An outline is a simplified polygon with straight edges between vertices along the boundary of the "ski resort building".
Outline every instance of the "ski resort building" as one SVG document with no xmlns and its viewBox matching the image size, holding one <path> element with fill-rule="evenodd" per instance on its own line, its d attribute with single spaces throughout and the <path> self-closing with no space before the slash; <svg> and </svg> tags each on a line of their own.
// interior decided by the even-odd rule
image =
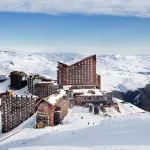
<svg viewBox="0 0 150 150">
<path fill-rule="evenodd" d="M 27 84 L 27 77 L 28 77 L 26 73 L 24 72 L 22 72 L 14 71 L 10 73 L 10 84 L 11 88 L 18 89 L 20 89 L 26 86 Z"/>
<path fill-rule="evenodd" d="M 55 84 L 51 82 L 46 82 L 42 81 L 35 84 L 35 93 L 34 94 L 39 97 L 42 98 L 48 97 L 49 96 L 55 92 L 57 89 L 58 91 L 58 85 L 55 85 Z"/>
<path fill-rule="evenodd" d="M 28 87 L 28 91 L 33 94 L 41 98 L 42 98 L 46 97 L 50 95 L 57 90 L 58 90 L 58 85 L 54 83 L 55 82 L 51 79 L 44 78 L 44 77 L 37 74 L 35 75 L 29 75 L 27 83 Z"/>
<path fill-rule="evenodd" d="M 89 104 L 100 105 L 106 106 L 110 106 L 113 105 L 112 94 L 110 93 L 103 92 L 98 89 L 74 89 L 69 92 L 69 97 L 73 99 L 75 104 L 76 105 L 85 106 Z"/>
<path fill-rule="evenodd" d="M 41 77 L 37 74 L 33 74 L 29 75 L 29 76 L 27 80 L 27 83 L 28 91 L 33 94 L 35 94 L 35 84 L 42 81 Z"/>
<path fill-rule="evenodd" d="M 13 95 L 12 93 L 8 92 L 5 93 L 7 94 L 2 94 L 1 99 L 1 104 L 2 122 L 2 131 L 3 133 L 8 132 L 16 127 L 33 115 L 35 112 L 35 102 L 37 98 L 38 97 L 32 96 L 25 96 Z"/>
<path fill-rule="evenodd" d="M 100 75 L 97 75 L 96 72 L 96 55 L 92 55 L 92 56 L 87 57 L 71 65 L 64 64 L 59 62 L 58 64 L 57 77 L 58 84 L 62 87 L 64 86 L 71 85 L 72 88 L 82 88 L 86 89 L 93 88 L 99 88 L 100 90 L 101 86 Z"/>
<path fill-rule="evenodd" d="M 61 91 L 58 91 L 54 94 L 50 95 L 50 96 L 40 100 L 40 102 L 39 100 L 36 106 L 37 108 L 36 126 L 41 125 L 42 123 L 42 127 L 47 126 L 53 126 L 59 124 L 64 117 L 65 117 L 68 112 L 69 102 L 67 98 L 66 93 L 64 90 L 59 90 Z"/>
</svg>

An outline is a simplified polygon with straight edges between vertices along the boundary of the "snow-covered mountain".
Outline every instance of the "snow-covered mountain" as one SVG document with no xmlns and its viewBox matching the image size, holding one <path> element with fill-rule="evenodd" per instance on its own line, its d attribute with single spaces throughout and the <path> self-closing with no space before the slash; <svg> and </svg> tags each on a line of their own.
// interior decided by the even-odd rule
<svg viewBox="0 0 150 150">
<path fill-rule="evenodd" d="M 66 63 L 74 60 L 79 57 L 80 57 L 80 55 L 73 53 L 52 53 L 42 52 L 32 53 L 7 51 L 0 51 L 0 73 L 3 74 L 8 74 L 10 71 L 15 70 L 20 70 L 24 71 L 28 73 L 38 73 L 54 77 L 56 77 L 57 62 L 59 61 L 66 62 Z"/>
<path fill-rule="evenodd" d="M 130 56 L 110 55 L 98 55 L 97 58 L 97 68 L 98 72 L 102 75 L 102 85 L 105 90 L 112 89 L 117 89 L 123 92 L 125 92 L 128 90 L 136 90 L 137 88 L 144 87 L 146 83 L 148 83 L 150 80 L 150 67 L 149 63 L 150 59 L 150 56 Z"/>
<path fill-rule="evenodd" d="M 111 90 L 116 89 L 114 90 L 119 90 L 124 92 L 128 90 L 135 90 L 138 88 L 144 87 L 150 80 L 150 66 L 149 64 L 150 60 L 150 56 L 148 55 L 134 56 L 124 56 L 113 54 L 115 55 L 101 55 L 97 54 L 97 73 L 101 75 L 102 86 L 102 90 L 110 91 Z M 59 61 L 68 64 L 74 63 L 76 61 L 86 56 L 75 53 L 60 53 L 38 52 L 30 53 L 25 52 L 7 51 L 2 51 L 1 49 L 0 54 L 0 74 L 8 74 L 13 70 L 20 70 L 24 71 L 28 73 L 38 73 L 42 74 L 56 78 L 57 62 Z M 2 84 L 4 83 L 0 83 L 0 89 L 1 91 Z"/>
<path fill-rule="evenodd" d="M 47 149 L 62 150 L 77 150 L 75 149 L 84 150 L 150 150 L 149 141 L 150 135 L 148 131 L 149 129 L 150 117 L 149 113 L 129 103 L 124 103 L 118 99 L 113 99 L 118 103 L 121 113 L 117 112 L 114 108 L 107 108 L 106 114 L 100 111 L 100 115 L 94 115 L 89 113 L 87 108 L 79 107 L 74 107 L 65 118 L 63 121 L 63 125 L 59 125 L 54 127 L 47 127 L 43 129 L 34 129 L 33 126 L 35 122 L 36 115 L 34 115 L 15 129 L 8 133 L 0 135 L 0 149 L 5 150 L 9 149 L 18 150 L 43 150 Z M 110 91 L 111 90 L 121 90 L 119 91 L 135 90 L 138 88 L 144 87 L 150 80 L 150 64 L 149 66 L 150 56 L 132 56 L 110 55 L 97 55 L 97 73 L 101 74 L 102 86 L 102 90 Z M 46 52 L 30 53 L 24 53 L 12 51 L 0 51 L 0 75 L 8 75 L 13 70 L 17 70 L 24 71 L 28 73 L 38 73 L 56 78 L 57 61 L 60 61 L 69 64 L 73 63 L 81 59 L 86 56 L 74 53 L 50 53 Z M 8 89 L 9 79 L 3 82 L 0 82 L 0 91 Z M 25 93 L 27 92 L 26 86 L 23 90 L 15 91 L 16 94 Z"/>
</svg>

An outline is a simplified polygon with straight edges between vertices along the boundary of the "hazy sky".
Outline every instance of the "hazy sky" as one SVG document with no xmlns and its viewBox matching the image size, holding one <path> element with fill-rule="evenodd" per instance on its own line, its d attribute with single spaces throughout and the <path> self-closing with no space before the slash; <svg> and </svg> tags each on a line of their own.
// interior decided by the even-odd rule
<svg viewBox="0 0 150 150">
<path fill-rule="evenodd" d="M 0 0 L 0 49 L 10 50 L 29 51 L 38 51 L 61 52 L 71 52 L 94 53 L 108 53 L 139 54 L 150 53 L 150 0 L 103 0 L 35 0 Z"/>
</svg>

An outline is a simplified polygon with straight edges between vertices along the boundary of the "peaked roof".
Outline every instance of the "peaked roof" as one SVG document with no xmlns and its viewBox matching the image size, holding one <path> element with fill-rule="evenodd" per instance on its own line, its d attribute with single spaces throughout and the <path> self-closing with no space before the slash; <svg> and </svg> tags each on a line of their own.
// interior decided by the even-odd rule
<svg viewBox="0 0 150 150">
<path fill-rule="evenodd" d="M 95 57 L 96 59 L 96 55 L 94 54 L 95 55 L 91 55 L 82 59 L 81 60 L 76 62 L 71 65 L 67 65 L 63 63 L 59 62 L 57 62 L 67 67 L 72 66 L 86 60 L 90 58 Z"/>
<path fill-rule="evenodd" d="M 53 94 L 47 97 L 43 98 L 39 101 L 38 102 L 36 105 L 37 105 L 42 101 L 44 101 L 53 106 L 57 103 L 57 99 L 58 100 L 66 94 L 66 92 L 65 91 L 61 89 L 58 94 Z"/>
<path fill-rule="evenodd" d="M 66 67 L 68 67 L 68 65 L 60 62 L 58 60 L 58 63 Z"/>
</svg>

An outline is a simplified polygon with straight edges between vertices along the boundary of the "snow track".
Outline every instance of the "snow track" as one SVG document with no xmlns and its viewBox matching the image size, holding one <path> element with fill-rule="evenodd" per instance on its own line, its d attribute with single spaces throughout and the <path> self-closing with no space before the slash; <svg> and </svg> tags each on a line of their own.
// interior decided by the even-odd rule
<svg viewBox="0 0 150 150">
<path fill-rule="evenodd" d="M 20 132 L 22 131 L 20 130 L 15 132 L 14 132 L 11 134 L 7 134 L 7 135 L 3 137 L 4 136 L 0 137 L 0 142 L 1 142 L 8 139 L 9 138 L 15 135 Z"/>
</svg>

